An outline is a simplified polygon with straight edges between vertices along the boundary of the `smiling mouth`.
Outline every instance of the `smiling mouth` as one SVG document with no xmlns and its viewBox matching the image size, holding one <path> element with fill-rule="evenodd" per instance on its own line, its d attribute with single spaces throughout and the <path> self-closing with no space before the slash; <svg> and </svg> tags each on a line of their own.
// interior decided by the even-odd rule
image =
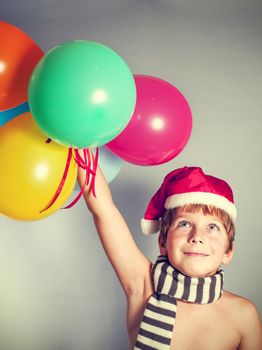
<svg viewBox="0 0 262 350">
<path fill-rule="evenodd" d="M 197 252 L 184 252 L 185 255 L 195 257 L 205 257 L 209 256 L 208 254 Z"/>
</svg>

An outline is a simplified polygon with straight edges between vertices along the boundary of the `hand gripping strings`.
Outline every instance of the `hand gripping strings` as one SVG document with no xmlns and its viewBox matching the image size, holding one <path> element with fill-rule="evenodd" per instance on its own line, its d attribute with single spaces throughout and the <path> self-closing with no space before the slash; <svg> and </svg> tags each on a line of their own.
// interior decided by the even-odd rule
<svg viewBox="0 0 262 350">
<path fill-rule="evenodd" d="M 92 194 L 96 197 L 95 188 L 95 180 L 96 172 L 98 164 L 98 158 L 99 152 L 97 147 L 95 155 L 93 167 L 92 169 L 92 164 L 91 151 L 88 149 L 83 149 L 84 160 L 80 155 L 77 149 L 74 150 L 75 157 L 74 158 L 79 167 L 80 167 L 86 171 L 85 181 L 79 193 L 75 199 L 68 205 L 61 209 L 67 209 L 73 207 L 79 200 L 83 194 L 85 188 L 89 183 L 90 179 L 90 175 L 92 176 L 90 185 Z M 66 180 L 70 165 L 73 155 L 73 149 L 69 148 L 65 167 L 63 175 L 59 185 L 52 199 L 40 212 L 41 213 L 49 209 L 55 202 L 59 196 L 64 186 Z M 52 141 L 49 137 L 46 141 L 46 143 L 50 143 Z"/>
</svg>

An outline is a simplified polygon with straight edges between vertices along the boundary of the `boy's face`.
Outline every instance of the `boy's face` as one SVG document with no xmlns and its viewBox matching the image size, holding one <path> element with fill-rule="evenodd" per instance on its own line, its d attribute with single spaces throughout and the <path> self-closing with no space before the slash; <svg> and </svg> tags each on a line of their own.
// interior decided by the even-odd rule
<svg viewBox="0 0 262 350">
<path fill-rule="evenodd" d="M 202 211 L 193 213 L 187 212 L 180 208 L 178 208 L 176 215 L 169 229 L 166 242 L 164 247 L 160 247 L 160 254 L 168 256 L 170 263 L 178 270 L 184 274 L 191 277 L 204 277 L 214 275 L 217 271 L 222 263 L 225 264 L 229 263 L 233 255 L 233 250 L 228 252 L 228 237 L 224 226 L 218 218 L 210 215 L 204 215 Z"/>
</svg>

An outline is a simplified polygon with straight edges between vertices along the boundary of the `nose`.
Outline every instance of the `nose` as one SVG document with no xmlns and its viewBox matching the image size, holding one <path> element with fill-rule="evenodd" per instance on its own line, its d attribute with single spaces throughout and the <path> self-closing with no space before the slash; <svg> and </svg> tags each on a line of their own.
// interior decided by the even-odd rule
<svg viewBox="0 0 262 350">
<path fill-rule="evenodd" d="M 199 244 L 197 243 L 203 244 L 205 243 L 205 239 L 203 234 L 201 230 L 197 228 L 193 228 L 193 229 L 190 233 L 190 235 L 188 241 L 193 244 Z"/>
</svg>

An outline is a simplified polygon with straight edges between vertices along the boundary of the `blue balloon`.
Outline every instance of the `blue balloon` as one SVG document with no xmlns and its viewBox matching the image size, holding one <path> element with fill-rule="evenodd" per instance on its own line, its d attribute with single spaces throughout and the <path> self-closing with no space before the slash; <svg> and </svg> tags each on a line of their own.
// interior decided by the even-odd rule
<svg viewBox="0 0 262 350">
<path fill-rule="evenodd" d="M 99 148 L 99 156 L 98 161 L 101 168 L 108 183 L 110 183 L 119 173 L 121 169 L 124 164 L 124 161 L 120 158 L 115 155 L 107 148 L 103 146 Z"/>
<path fill-rule="evenodd" d="M 27 101 L 13 108 L 7 110 L 1 111 L 0 112 L 0 126 L 4 125 L 6 123 L 15 117 L 25 112 L 28 112 L 29 110 L 29 106 Z"/>
<path fill-rule="evenodd" d="M 99 154 L 98 163 L 106 179 L 107 183 L 110 183 L 119 173 L 124 164 L 124 161 L 120 158 L 113 154 L 107 147 L 103 146 L 99 147 Z M 78 183 L 76 183 L 74 190 L 75 191 L 79 192 L 80 190 Z"/>
</svg>

